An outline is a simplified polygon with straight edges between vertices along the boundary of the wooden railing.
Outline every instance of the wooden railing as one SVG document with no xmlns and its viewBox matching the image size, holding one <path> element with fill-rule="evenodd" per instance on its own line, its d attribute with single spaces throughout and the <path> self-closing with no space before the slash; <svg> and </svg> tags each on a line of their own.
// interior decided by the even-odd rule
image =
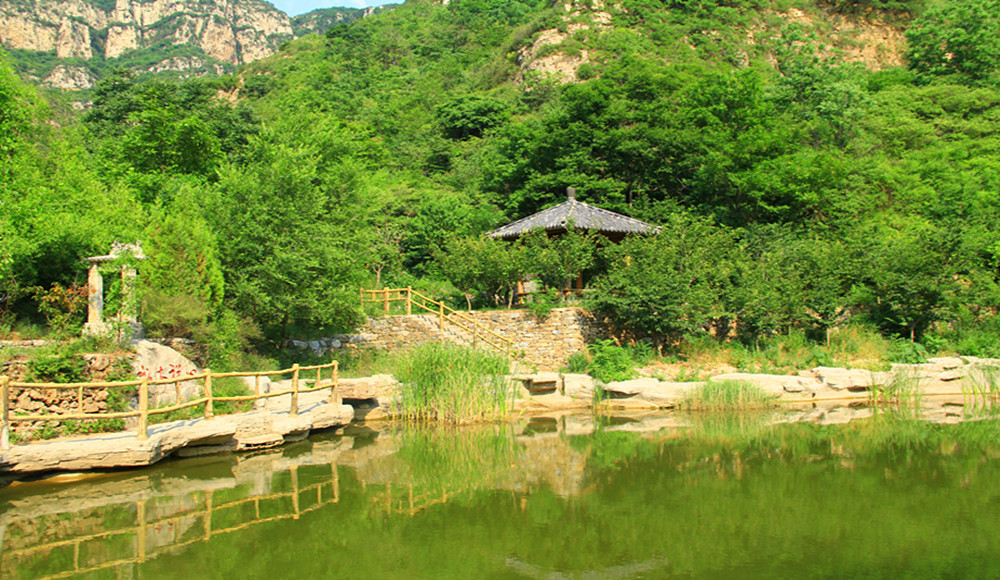
<svg viewBox="0 0 1000 580">
<path fill-rule="evenodd" d="M 131 381 L 84 383 L 37 383 L 12 381 L 6 376 L 0 376 L 0 449 L 10 449 L 10 425 L 17 422 L 88 420 L 138 418 L 137 439 L 144 440 L 148 438 L 149 417 L 203 405 L 203 417 L 211 420 L 214 416 L 214 403 L 228 401 L 234 402 L 251 401 L 286 395 L 290 395 L 289 415 L 297 417 L 299 395 L 324 389 L 330 389 L 329 403 L 335 403 L 338 383 L 338 361 L 327 364 L 301 367 L 297 363 L 289 369 L 273 371 L 215 373 L 208 369 L 196 374 L 172 378 L 152 380 L 146 377 Z M 12 393 L 27 389 L 76 391 L 76 413 L 26 414 L 22 411 L 12 411 L 11 406 Z M 86 390 L 119 389 L 138 389 L 138 404 L 136 410 L 89 413 L 84 412 L 84 394 Z M 212 380 L 227 377 L 255 377 L 254 395 L 241 396 L 215 396 L 212 391 Z M 149 409 L 149 386 L 175 384 L 177 403 L 171 406 Z M 289 389 L 260 393 L 260 377 L 269 377 L 291 373 L 291 384 Z M 190 381 L 201 382 L 202 396 L 185 402 L 180 402 L 181 384 Z M 307 371 L 316 371 L 315 380 L 310 387 L 302 388 L 300 374 Z M 330 371 L 329 378 L 325 381 L 322 374 L 326 370 Z"/>
<path fill-rule="evenodd" d="M 412 315 L 415 307 L 438 316 L 439 329 L 443 331 L 447 322 L 470 334 L 473 347 L 478 347 L 480 342 L 491 347 L 510 358 L 514 355 L 514 341 L 488 328 L 469 315 L 457 311 L 408 287 L 402 289 L 360 290 L 360 297 L 362 304 L 375 303 L 383 303 L 383 313 L 389 315 L 391 302 L 404 302 L 406 315 Z"/>
</svg>

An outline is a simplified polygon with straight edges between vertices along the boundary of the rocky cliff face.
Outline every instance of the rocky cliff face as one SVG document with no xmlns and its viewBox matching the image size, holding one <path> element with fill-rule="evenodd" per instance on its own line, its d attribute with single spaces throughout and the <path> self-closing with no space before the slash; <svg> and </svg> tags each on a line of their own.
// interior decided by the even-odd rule
<svg viewBox="0 0 1000 580">
<path fill-rule="evenodd" d="M 116 0 L 113 4 L 107 0 L 0 0 L 0 44 L 9 49 L 53 54 L 62 59 L 119 58 L 146 48 L 150 53 L 144 60 L 144 68 L 150 71 L 188 69 L 197 57 L 182 59 L 166 54 L 170 48 L 183 45 L 197 48 L 205 57 L 201 65 L 238 65 L 269 56 L 283 42 L 294 38 L 289 16 L 261 0 Z M 45 83 L 64 88 L 85 88 L 86 67 L 67 63 L 58 66 L 60 72 L 45 77 Z M 160 62 L 156 58 L 157 52 L 164 57 Z"/>
</svg>

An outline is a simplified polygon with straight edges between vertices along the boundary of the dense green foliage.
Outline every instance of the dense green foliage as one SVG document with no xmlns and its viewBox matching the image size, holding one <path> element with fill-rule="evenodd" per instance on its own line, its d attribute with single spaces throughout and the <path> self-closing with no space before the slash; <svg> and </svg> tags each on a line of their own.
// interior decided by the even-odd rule
<svg viewBox="0 0 1000 580">
<path fill-rule="evenodd" d="M 289 43 L 275 56 L 244 67 L 237 78 L 170 82 L 111 75 L 97 88 L 93 106 L 80 120 L 56 129 L 44 102 L 0 64 L 0 197 L 0 313 L 6 326 L 39 312 L 26 287 L 81 282 L 83 256 L 104 253 L 110 240 L 143 239 L 149 252 L 144 294 L 152 332 L 250 335 L 254 325 L 270 340 L 354 326 L 360 319 L 358 285 L 411 285 L 445 297 L 441 278 L 453 284 L 452 302 L 511 305 L 515 283 L 527 273 L 556 289 L 582 275 L 592 290 L 586 301 L 624 330 L 667 343 L 714 328 L 721 339 L 734 330 L 748 345 L 794 329 L 822 341 L 830 328 L 865 321 L 884 333 L 967 354 L 997 354 L 1000 246 L 1000 99 L 996 0 L 827 2 L 792 1 L 672 2 L 628 0 L 600 15 L 543 1 L 503 2 L 413 0 L 388 12 Z M 660 225 L 660 234 L 612 244 L 582 233 L 551 241 L 536 235 L 510 245 L 479 237 L 490 228 L 560 202 L 567 186 L 577 187 L 580 199 Z M 842 59 L 830 28 L 831 12 L 907 31 L 906 66 Z M 531 62 L 580 58 L 573 83 L 537 71 Z"/>
</svg>

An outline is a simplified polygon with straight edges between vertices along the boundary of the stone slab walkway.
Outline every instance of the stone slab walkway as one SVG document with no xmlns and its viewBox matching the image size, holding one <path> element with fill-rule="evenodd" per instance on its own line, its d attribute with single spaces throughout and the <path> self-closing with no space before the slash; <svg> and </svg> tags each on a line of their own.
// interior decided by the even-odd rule
<svg viewBox="0 0 1000 580">
<path fill-rule="evenodd" d="M 76 471 L 143 466 L 155 463 L 170 455 L 189 456 L 267 448 L 306 437 L 312 431 L 349 425 L 355 414 L 350 405 L 326 403 L 328 396 L 316 391 L 300 396 L 298 416 L 290 416 L 288 397 L 275 397 L 261 410 L 245 413 L 175 421 L 150 425 L 147 440 L 138 440 L 134 430 L 114 433 L 104 433 L 65 439 L 35 442 L 13 446 L 10 450 L 0 451 L 0 478 L 21 476 L 31 473 L 54 471 Z"/>
</svg>

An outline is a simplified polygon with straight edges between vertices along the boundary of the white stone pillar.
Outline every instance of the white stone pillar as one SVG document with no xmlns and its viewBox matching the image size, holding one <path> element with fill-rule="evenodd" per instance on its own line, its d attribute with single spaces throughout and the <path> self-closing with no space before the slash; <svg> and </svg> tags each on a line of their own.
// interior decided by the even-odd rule
<svg viewBox="0 0 1000 580">
<path fill-rule="evenodd" d="M 90 268 L 88 274 L 88 319 L 84 329 L 84 334 L 91 335 L 96 335 L 103 334 L 106 330 L 103 318 L 104 297 L 103 278 L 99 270 L 99 264 L 93 263 Z"/>
</svg>

